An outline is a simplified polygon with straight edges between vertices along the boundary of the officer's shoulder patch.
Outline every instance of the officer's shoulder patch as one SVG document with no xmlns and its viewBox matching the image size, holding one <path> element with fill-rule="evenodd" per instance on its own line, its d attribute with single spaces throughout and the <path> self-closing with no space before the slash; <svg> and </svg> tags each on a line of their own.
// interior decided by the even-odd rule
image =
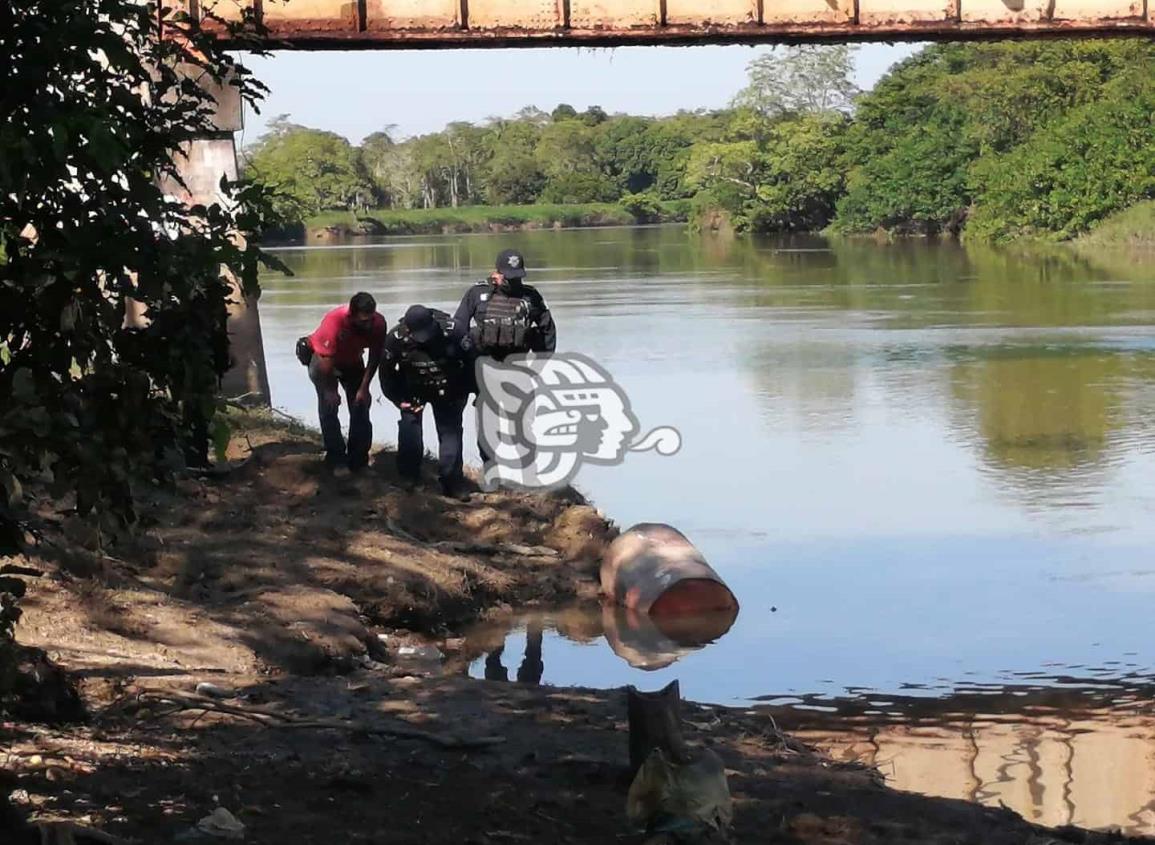
<svg viewBox="0 0 1155 845">
<path fill-rule="evenodd" d="M 487 292 L 486 293 L 482 293 L 480 296 L 480 301 L 486 301 L 490 298 L 490 294 Z"/>
</svg>

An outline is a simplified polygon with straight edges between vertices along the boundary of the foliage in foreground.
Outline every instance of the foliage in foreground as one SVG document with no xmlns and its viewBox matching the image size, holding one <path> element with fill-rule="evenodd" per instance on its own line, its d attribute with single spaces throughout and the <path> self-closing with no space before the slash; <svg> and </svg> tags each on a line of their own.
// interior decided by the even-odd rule
<svg viewBox="0 0 1155 845">
<path fill-rule="evenodd" d="M 174 161 L 184 143 L 211 130 L 212 97 L 177 69 L 238 86 L 246 100 L 258 97 L 262 88 L 209 37 L 191 34 L 188 51 L 174 41 L 154 39 L 158 8 L 131 0 L 12 0 L 0 36 L 0 53 L 9 59 L 0 103 L 0 361 L 0 555 L 15 550 L 38 507 L 32 494 L 43 490 L 58 509 L 70 505 L 78 515 L 97 519 L 106 536 L 133 522 L 132 483 L 138 477 L 161 477 L 203 447 L 208 423 L 217 406 L 219 379 L 228 366 L 227 306 L 234 288 L 221 274 L 224 266 L 244 292 L 255 293 L 260 253 L 244 235 L 258 232 L 265 222 L 263 194 L 251 186 L 223 185 L 226 202 L 189 209 L 167 198 L 160 184 L 176 178 Z M 148 328 L 125 327 L 126 305 L 131 297 L 146 309 Z"/>
</svg>

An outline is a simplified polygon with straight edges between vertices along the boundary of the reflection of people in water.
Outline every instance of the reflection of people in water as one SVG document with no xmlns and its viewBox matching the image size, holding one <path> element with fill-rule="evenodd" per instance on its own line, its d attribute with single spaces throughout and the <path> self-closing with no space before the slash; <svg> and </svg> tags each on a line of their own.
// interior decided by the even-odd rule
<svg viewBox="0 0 1155 845">
<path fill-rule="evenodd" d="M 542 657 L 543 627 L 541 620 L 534 620 L 527 623 L 526 636 L 526 647 L 522 662 L 517 671 L 516 678 L 518 682 L 535 685 L 540 684 L 544 668 Z M 485 661 L 484 679 L 495 681 L 509 681 L 508 671 L 502 663 L 504 644 L 491 651 Z"/>
</svg>

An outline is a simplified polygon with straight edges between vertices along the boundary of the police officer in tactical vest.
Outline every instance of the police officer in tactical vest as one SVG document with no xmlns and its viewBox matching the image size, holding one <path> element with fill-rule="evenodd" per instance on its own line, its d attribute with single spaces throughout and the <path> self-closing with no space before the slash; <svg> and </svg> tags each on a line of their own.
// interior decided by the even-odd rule
<svg viewBox="0 0 1155 845">
<path fill-rule="evenodd" d="M 511 249 L 502 251 L 497 258 L 494 271 L 487 280 L 471 287 L 463 297 L 454 316 L 455 323 L 469 332 L 473 349 L 473 358 L 468 369 L 471 391 L 476 392 L 478 388 L 475 377 L 474 362 L 478 356 L 488 356 L 500 361 L 511 354 L 533 352 L 553 352 L 556 347 L 556 329 L 550 312 L 541 294 L 533 287 L 524 283 L 526 268 L 524 256 L 519 252 Z M 484 446 L 479 442 L 479 449 L 483 462 L 489 461 Z"/>
<path fill-rule="evenodd" d="M 554 352 L 556 345 L 556 330 L 549 310 L 539 291 L 524 282 L 526 267 L 523 255 L 515 250 L 505 250 L 497 257 L 496 268 L 487 281 L 475 285 L 466 292 L 454 316 L 455 323 L 469 329 L 476 354 L 489 356 L 502 361 L 508 354 L 530 352 Z"/>
<path fill-rule="evenodd" d="M 397 460 L 398 473 L 413 485 L 419 481 L 423 454 L 423 412 L 426 405 L 432 406 L 439 443 L 438 475 L 443 494 L 464 500 L 469 496 L 463 489 L 462 419 L 469 392 L 469 340 L 446 312 L 416 304 L 409 308 L 396 328 L 386 336 L 380 372 L 382 393 L 400 409 Z"/>
</svg>

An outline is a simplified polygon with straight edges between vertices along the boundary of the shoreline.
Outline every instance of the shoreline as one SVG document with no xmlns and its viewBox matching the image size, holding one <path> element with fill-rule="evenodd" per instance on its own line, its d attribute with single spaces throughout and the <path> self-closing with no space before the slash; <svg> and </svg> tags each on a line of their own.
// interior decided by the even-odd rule
<svg viewBox="0 0 1155 845">
<path fill-rule="evenodd" d="M 687 222 L 689 215 L 689 201 L 664 201 L 647 208 L 631 210 L 619 203 L 598 203 L 562 205 L 490 206 L 405 210 L 380 209 L 363 212 L 328 212 L 313 216 L 288 231 L 277 233 L 274 240 L 309 243 L 373 236 L 493 233 L 658 224 Z"/>
<path fill-rule="evenodd" d="M 471 623 L 521 608 L 597 601 L 597 562 L 615 527 L 578 494 L 484 494 L 465 504 L 442 498 L 429 485 L 411 494 L 399 489 L 390 450 L 378 451 L 369 473 L 341 482 L 322 476 L 316 434 L 266 415 L 234 414 L 229 466 L 205 477 L 185 477 L 171 490 L 155 489 L 141 503 L 146 535 L 106 556 L 60 537 L 26 562 L 45 575 L 30 580 L 17 642 L 41 648 L 76 680 L 90 714 L 89 724 L 46 725 L 14 720 L 0 724 L 0 737 L 11 750 L 5 787 L 21 813 L 70 821 L 146 842 L 173 841 L 220 805 L 245 824 L 250 842 L 375 842 L 388 829 L 390 843 L 649 842 L 631 833 L 624 811 L 628 784 L 625 692 L 471 680 L 461 635 Z M 1126 841 L 1071 829 L 1047 831 L 1006 810 L 895 791 L 870 766 L 836 761 L 781 732 L 765 711 L 683 702 L 682 718 L 690 744 L 722 755 L 735 805 L 734 841 L 830 844 L 856 842 L 1026 843 Z"/>
</svg>

